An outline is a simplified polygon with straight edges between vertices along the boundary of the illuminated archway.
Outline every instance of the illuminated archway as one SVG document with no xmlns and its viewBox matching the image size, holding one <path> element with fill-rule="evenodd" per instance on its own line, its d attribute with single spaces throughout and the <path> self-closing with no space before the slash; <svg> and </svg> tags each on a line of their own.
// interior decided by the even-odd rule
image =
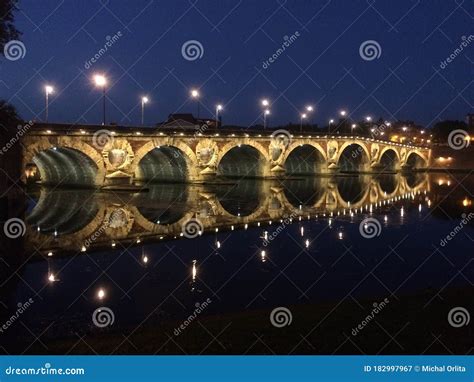
<svg viewBox="0 0 474 382">
<path fill-rule="evenodd" d="M 69 185 L 91 187 L 96 185 L 97 176 L 99 171 L 97 164 L 87 155 L 81 151 L 67 147 L 52 147 L 38 152 L 33 156 L 32 161 L 38 169 L 39 175 L 31 180 L 40 180 L 42 184 L 48 185 L 65 186 L 71 186 Z"/>
<path fill-rule="evenodd" d="M 387 149 L 383 150 L 381 154 L 379 163 L 381 172 L 392 172 L 396 171 L 400 169 L 400 159 L 398 155 L 397 151 L 391 148 L 385 148 Z"/>
<path fill-rule="evenodd" d="M 311 175 L 323 172 L 323 169 L 325 165 L 325 161 L 324 157 L 318 149 L 311 145 L 303 144 L 294 148 L 287 157 L 285 163 L 286 175 Z"/>
<path fill-rule="evenodd" d="M 233 147 L 224 153 L 218 165 L 217 171 L 217 175 L 228 177 L 247 178 L 256 178 L 264 176 L 264 167 L 265 159 L 259 150 L 252 146 L 244 144 Z"/>
<path fill-rule="evenodd" d="M 185 154 L 179 148 L 172 146 L 157 146 L 144 155 L 138 163 L 135 175 L 135 180 L 150 182 L 185 182 L 188 178 L 188 168 Z"/>
<path fill-rule="evenodd" d="M 360 144 L 356 143 L 346 143 L 341 147 L 340 152 L 338 159 L 338 166 L 341 172 L 355 173 L 362 172 L 366 172 L 370 170 L 369 155 L 367 148 Z"/>
</svg>

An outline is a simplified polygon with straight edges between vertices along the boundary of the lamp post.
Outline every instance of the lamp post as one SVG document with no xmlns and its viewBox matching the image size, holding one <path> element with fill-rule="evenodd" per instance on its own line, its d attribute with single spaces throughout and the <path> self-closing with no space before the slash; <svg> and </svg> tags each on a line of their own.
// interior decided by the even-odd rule
<svg viewBox="0 0 474 382">
<path fill-rule="evenodd" d="M 45 122 L 48 122 L 49 110 L 49 94 L 51 94 L 54 92 L 54 88 L 52 86 L 48 85 L 46 85 L 44 89 L 45 91 L 46 106 L 45 111 Z"/>
<path fill-rule="evenodd" d="M 331 132 L 331 126 L 334 122 L 333 118 L 332 120 L 331 118 L 329 121 L 328 130 L 329 135 Z"/>
<path fill-rule="evenodd" d="M 311 114 L 310 124 L 313 125 L 313 121 L 312 114 L 314 110 L 314 107 L 311 105 L 307 105 L 305 108 L 308 114 Z"/>
<path fill-rule="evenodd" d="M 197 102 L 197 117 L 199 120 L 200 114 L 200 99 L 199 101 L 200 94 L 198 90 L 196 89 L 192 89 L 190 93 L 192 98 L 196 100 Z"/>
<path fill-rule="evenodd" d="M 270 110 L 268 108 L 270 104 L 269 100 L 267 99 L 262 99 L 261 102 L 262 107 L 264 108 L 263 115 L 263 122 L 264 120 L 263 126 L 264 130 L 266 127 L 266 115 L 268 115 L 270 114 Z"/>
<path fill-rule="evenodd" d="M 94 81 L 96 86 L 102 88 L 103 96 L 103 120 L 102 125 L 105 125 L 106 121 L 106 88 L 107 80 L 105 76 L 98 74 L 94 76 Z"/>
<path fill-rule="evenodd" d="M 302 132 L 303 120 L 307 118 L 307 114 L 306 113 L 302 113 L 300 117 L 300 132 Z"/>
<path fill-rule="evenodd" d="M 264 129 L 266 128 L 267 120 L 267 115 L 270 115 L 270 111 L 269 109 L 265 109 L 263 115 L 263 119 L 264 123 L 263 127 Z"/>
<path fill-rule="evenodd" d="M 141 125 L 144 125 L 144 114 L 145 104 L 149 102 L 149 101 L 148 97 L 144 96 L 143 96 L 141 100 Z"/>
<path fill-rule="evenodd" d="M 219 124 L 219 111 L 222 111 L 223 110 L 223 106 L 221 104 L 217 104 L 216 107 L 215 119 L 216 121 L 216 128 L 218 128 Z"/>
<path fill-rule="evenodd" d="M 344 130 L 346 123 L 346 121 L 347 111 L 343 109 L 344 110 L 340 110 L 339 113 L 341 118 L 339 123 L 338 126 L 340 129 L 342 124 L 342 129 L 340 130 Z M 339 133 L 339 128 L 338 131 Z"/>
</svg>

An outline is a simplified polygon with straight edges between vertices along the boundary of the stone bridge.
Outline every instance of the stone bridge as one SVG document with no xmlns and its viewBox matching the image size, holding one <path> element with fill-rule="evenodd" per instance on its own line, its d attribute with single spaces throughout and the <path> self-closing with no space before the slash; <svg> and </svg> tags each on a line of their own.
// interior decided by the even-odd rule
<svg viewBox="0 0 474 382">
<path fill-rule="evenodd" d="M 284 130 L 270 131 L 241 130 L 235 131 L 210 129 L 205 126 L 196 129 L 142 128 L 111 126 L 36 124 L 23 138 L 23 149 L 22 160 L 24 181 L 40 181 L 45 184 L 98 187 L 110 185 L 156 182 L 208 182 L 217 177 L 279 178 L 285 176 L 320 174 L 396 172 L 402 170 L 422 170 L 429 166 L 431 159 L 431 151 L 428 147 L 412 146 L 367 137 L 349 136 L 315 135 L 310 133 L 292 134 Z"/>
</svg>

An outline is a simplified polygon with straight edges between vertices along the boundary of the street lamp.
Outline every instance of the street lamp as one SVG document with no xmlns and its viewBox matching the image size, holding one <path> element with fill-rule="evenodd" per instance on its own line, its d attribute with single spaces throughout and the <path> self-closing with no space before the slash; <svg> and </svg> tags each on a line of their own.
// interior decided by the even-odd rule
<svg viewBox="0 0 474 382">
<path fill-rule="evenodd" d="M 105 104 L 106 96 L 106 87 L 107 81 L 106 77 L 102 75 L 96 74 L 94 77 L 94 81 L 96 86 L 102 88 L 103 92 L 103 120 L 102 125 L 105 125 L 106 121 L 106 108 Z"/>
<path fill-rule="evenodd" d="M 334 122 L 334 119 L 330 119 L 329 121 L 328 132 L 329 134 L 331 131 L 331 126 Z"/>
<path fill-rule="evenodd" d="M 49 94 L 50 94 L 54 93 L 54 89 L 52 86 L 48 85 L 47 84 L 44 88 L 45 92 L 46 103 L 45 116 L 45 121 L 48 122 L 49 108 Z"/>
<path fill-rule="evenodd" d="M 215 116 L 216 124 L 216 128 L 218 127 L 219 123 L 219 111 L 222 111 L 223 110 L 223 106 L 221 104 L 217 104 L 216 107 L 216 112 Z"/>
<path fill-rule="evenodd" d="M 263 116 L 264 124 L 263 128 L 264 128 L 265 130 L 266 126 L 267 115 L 270 115 L 270 111 L 271 110 L 268 109 L 264 110 Z"/>
<path fill-rule="evenodd" d="M 261 103 L 263 107 L 267 107 L 269 106 L 269 102 L 268 99 L 263 99 L 261 102 Z"/>
<path fill-rule="evenodd" d="M 313 106 L 309 105 L 307 107 L 306 105 L 306 110 L 309 112 L 313 112 L 314 110 Z"/>
<path fill-rule="evenodd" d="M 351 131 L 353 134 L 353 130 L 358 126 L 356 124 L 352 124 L 351 127 Z"/>
<path fill-rule="evenodd" d="M 199 120 L 200 110 L 200 103 L 199 99 L 200 95 L 199 91 L 196 89 L 192 89 L 190 93 L 192 98 L 196 100 L 197 102 L 197 117 Z"/>
<path fill-rule="evenodd" d="M 141 124 L 144 125 L 144 112 L 145 104 L 149 102 L 149 101 L 148 97 L 144 96 L 143 96 L 141 100 Z"/>
<path fill-rule="evenodd" d="M 370 116 L 366 116 L 366 118 L 365 118 L 367 122 L 371 122 L 372 121 L 372 117 Z"/>
<path fill-rule="evenodd" d="M 300 120 L 300 132 L 302 132 L 303 119 L 306 119 L 307 118 L 307 114 L 306 113 L 302 113 L 300 117 L 301 117 Z"/>
<path fill-rule="evenodd" d="M 347 114 L 348 113 L 344 110 L 342 110 L 338 113 L 340 113 L 341 117 L 345 117 Z"/>
</svg>

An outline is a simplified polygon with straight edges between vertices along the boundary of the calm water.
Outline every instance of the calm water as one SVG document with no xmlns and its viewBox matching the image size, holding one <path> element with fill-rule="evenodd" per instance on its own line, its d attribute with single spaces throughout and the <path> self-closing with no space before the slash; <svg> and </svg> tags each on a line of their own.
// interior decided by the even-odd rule
<svg viewBox="0 0 474 382">
<path fill-rule="evenodd" d="M 214 185 L 154 185 L 142 193 L 39 189 L 29 192 L 25 214 L 26 232 L 22 239 L 4 240 L 2 270 L 2 323 L 18 311 L 18 304 L 32 299 L 0 335 L 1 347 L 8 353 L 235 353 L 346 353 L 467 353 L 472 346 L 472 326 L 457 328 L 450 326 L 447 317 L 451 307 L 462 306 L 473 314 L 473 220 L 464 225 L 460 219 L 471 211 L 474 176 L 437 174 L 415 174 L 408 176 L 305 178 L 284 181 L 243 181 Z M 99 329 L 92 319 L 94 311 L 101 307 L 109 308 L 114 316 L 114 324 Z M 272 310 L 279 307 L 289 309 L 292 323 L 281 328 L 275 327 L 270 319 Z M 389 301 L 355 336 L 352 330 L 373 311 L 373 303 Z M 445 246 L 440 242 L 461 223 L 462 227 Z"/>
</svg>

